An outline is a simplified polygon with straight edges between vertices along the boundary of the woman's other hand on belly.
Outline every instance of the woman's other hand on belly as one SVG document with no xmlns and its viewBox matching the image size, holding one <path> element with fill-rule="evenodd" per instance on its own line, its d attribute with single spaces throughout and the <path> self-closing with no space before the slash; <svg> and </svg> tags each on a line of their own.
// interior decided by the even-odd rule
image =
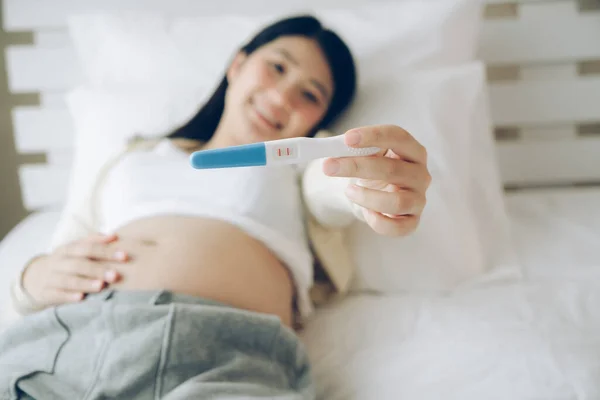
<svg viewBox="0 0 600 400">
<path fill-rule="evenodd" d="M 80 240 L 72 242 L 62 246 L 52 253 L 34 259 L 25 269 L 22 282 L 23 287 L 29 296 L 41 307 L 45 307 L 72 302 L 77 302 L 84 298 L 85 294 L 99 292 L 107 286 L 118 281 L 122 276 L 114 266 L 130 261 L 128 253 L 119 249 L 117 243 L 118 237 L 114 235 L 104 235 L 96 234 Z"/>
</svg>

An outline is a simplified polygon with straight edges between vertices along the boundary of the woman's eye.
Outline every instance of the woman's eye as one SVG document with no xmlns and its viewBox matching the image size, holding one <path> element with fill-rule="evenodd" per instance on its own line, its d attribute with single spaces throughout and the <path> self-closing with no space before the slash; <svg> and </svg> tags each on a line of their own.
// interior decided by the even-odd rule
<svg viewBox="0 0 600 400">
<path fill-rule="evenodd" d="M 272 65 L 275 70 L 280 74 L 285 72 L 285 69 L 283 65 L 278 63 L 273 63 Z"/>
<path fill-rule="evenodd" d="M 304 92 L 303 94 L 306 99 L 311 102 L 316 104 L 317 102 L 318 104 L 318 99 L 313 93 L 309 92 Z"/>
</svg>

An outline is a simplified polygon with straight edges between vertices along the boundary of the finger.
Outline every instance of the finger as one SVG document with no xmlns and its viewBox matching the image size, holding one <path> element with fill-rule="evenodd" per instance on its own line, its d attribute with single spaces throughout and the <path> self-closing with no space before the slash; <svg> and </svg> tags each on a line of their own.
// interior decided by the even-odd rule
<svg viewBox="0 0 600 400">
<path fill-rule="evenodd" d="M 327 159 L 323 163 L 323 169 L 324 173 L 330 176 L 343 177 L 352 177 L 373 180 L 379 180 L 398 185 L 404 188 L 409 188 L 418 191 L 425 191 L 429 182 L 429 174 L 426 168 L 421 165 L 387 157 L 344 157 L 340 158 Z"/>
<path fill-rule="evenodd" d="M 103 234 L 99 233 L 97 234 L 93 234 L 84 239 L 83 241 L 88 242 L 93 242 L 105 244 L 111 243 L 117 240 L 118 240 L 118 236 L 115 234 Z"/>
<path fill-rule="evenodd" d="M 50 297 L 53 304 L 59 304 L 72 303 L 80 301 L 84 298 L 84 292 L 78 292 L 68 291 L 56 289 L 52 289 L 49 294 L 49 299 Z"/>
<path fill-rule="evenodd" d="M 93 293 L 101 291 L 105 286 L 105 282 L 101 280 L 84 278 L 80 276 L 66 273 L 58 273 L 53 275 L 49 284 L 53 288 L 59 290 L 75 292 Z"/>
<path fill-rule="evenodd" d="M 355 147 L 378 147 L 384 149 L 389 149 L 402 158 L 410 162 L 425 164 L 427 163 L 427 153 L 425 147 L 420 144 L 412 135 L 405 130 L 395 125 L 379 125 L 375 126 L 368 126 L 350 130 L 345 133 L 345 142 L 348 146 Z"/>
<path fill-rule="evenodd" d="M 422 213 L 425 205 L 425 198 L 422 194 L 411 191 L 401 190 L 391 192 L 367 188 L 356 185 L 349 185 L 346 190 L 346 194 L 351 201 L 367 209 L 381 213 L 401 216 L 402 215 L 418 215 Z"/>
<path fill-rule="evenodd" d="M 108 268 L 105 264 L 99 263 L 95 261 L 90 261 L 83 259 L 78 259 L 74 258 L 68 260 L 68 262 L 61 263 L 60 271 L 72 275 L 77 275 L 84 278 L 91 279 L 102 280 L 110 283 L 114 283 L 120 278 L 120 274 L 116 270 Z"/>
<path fill-rule="evenodd" d="M 415 231 L 419 223 L 420 215 L 411 215 L 395 217 L 392 218 L 371 210 L 365 210 L 365 219 L 369 226 L 377 233 L 383 235 L 392 237 L 405 236 Z"/>
<path fill-rule="evenodd" d="M 128 254 L 124 251 L 120 250 L 116 250 L 112 247 L 105 244 L 91 241 L 84 241 L 82 242 L 77 242 L 69 244 L 66 246 L 63 253 L 68 256 L 79 258 L 87 258 L 99 261 L 117 261 L 124 262 L 128 260 Z"/>
</svg>

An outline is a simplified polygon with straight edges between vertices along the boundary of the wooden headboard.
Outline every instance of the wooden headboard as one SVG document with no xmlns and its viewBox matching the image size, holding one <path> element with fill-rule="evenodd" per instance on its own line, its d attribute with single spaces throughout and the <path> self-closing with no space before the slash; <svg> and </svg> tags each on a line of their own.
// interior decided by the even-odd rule
<svg viewBox="0 0 600 400">
<path fill-rule="evenodd" d="M 526 0 L 506 2 L 486 0 L 479 56 L 487 63 L 493 121 L 496 129 L 497 147 L 503 181 L 507 187 L 528 187 L 542 185 L 587 184 L 600 182 L 600 2 L 596 0 Z M 33 31 L 34 45 L 8 47 L 6 53 L 9 87 L 11 93 L 39 93 L 40 105 L 13 109 L 12 114 L 17 150 L 20 154 L 44 153 L 48 163 L 21 165 L 20 176 L 25 207 L 30 210 L 60 206 L 64 198 L 68 179 L 73 131 L 63 100 L 64 93 L 80 81 L 80 74 L 66 32 L 67 14 L 97 10 L 141 9 L 176 14 L 215 12 L 232 2 L 214 2 L 189 0 L 4 0 L 4 28 L 8 31 Z M 235 0 L 236 12 L 255 9 L 255 3 L 247 0 Z M 307 7 L 311 1 L 274 1 L 285 6 L 302 4 Z M 339 7 L 349 3 L 343 0 L 320 0 Z"/>
</svg>

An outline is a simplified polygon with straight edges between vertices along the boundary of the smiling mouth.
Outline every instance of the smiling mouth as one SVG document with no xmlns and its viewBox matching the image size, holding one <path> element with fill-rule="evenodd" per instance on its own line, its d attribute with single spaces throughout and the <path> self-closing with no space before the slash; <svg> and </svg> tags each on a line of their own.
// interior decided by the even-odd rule
<svg viewBox="0 0 600 400">
<path fill-rule="evenodd" d="M 261 120 L 267 125 L 271 127 L 271 128 L 279 131 L 279 130 L 283 129 L 283 124 L 262 110 L 254 104 L 252 104 L 252 108 L 259 118 Z"/>
</svg>

